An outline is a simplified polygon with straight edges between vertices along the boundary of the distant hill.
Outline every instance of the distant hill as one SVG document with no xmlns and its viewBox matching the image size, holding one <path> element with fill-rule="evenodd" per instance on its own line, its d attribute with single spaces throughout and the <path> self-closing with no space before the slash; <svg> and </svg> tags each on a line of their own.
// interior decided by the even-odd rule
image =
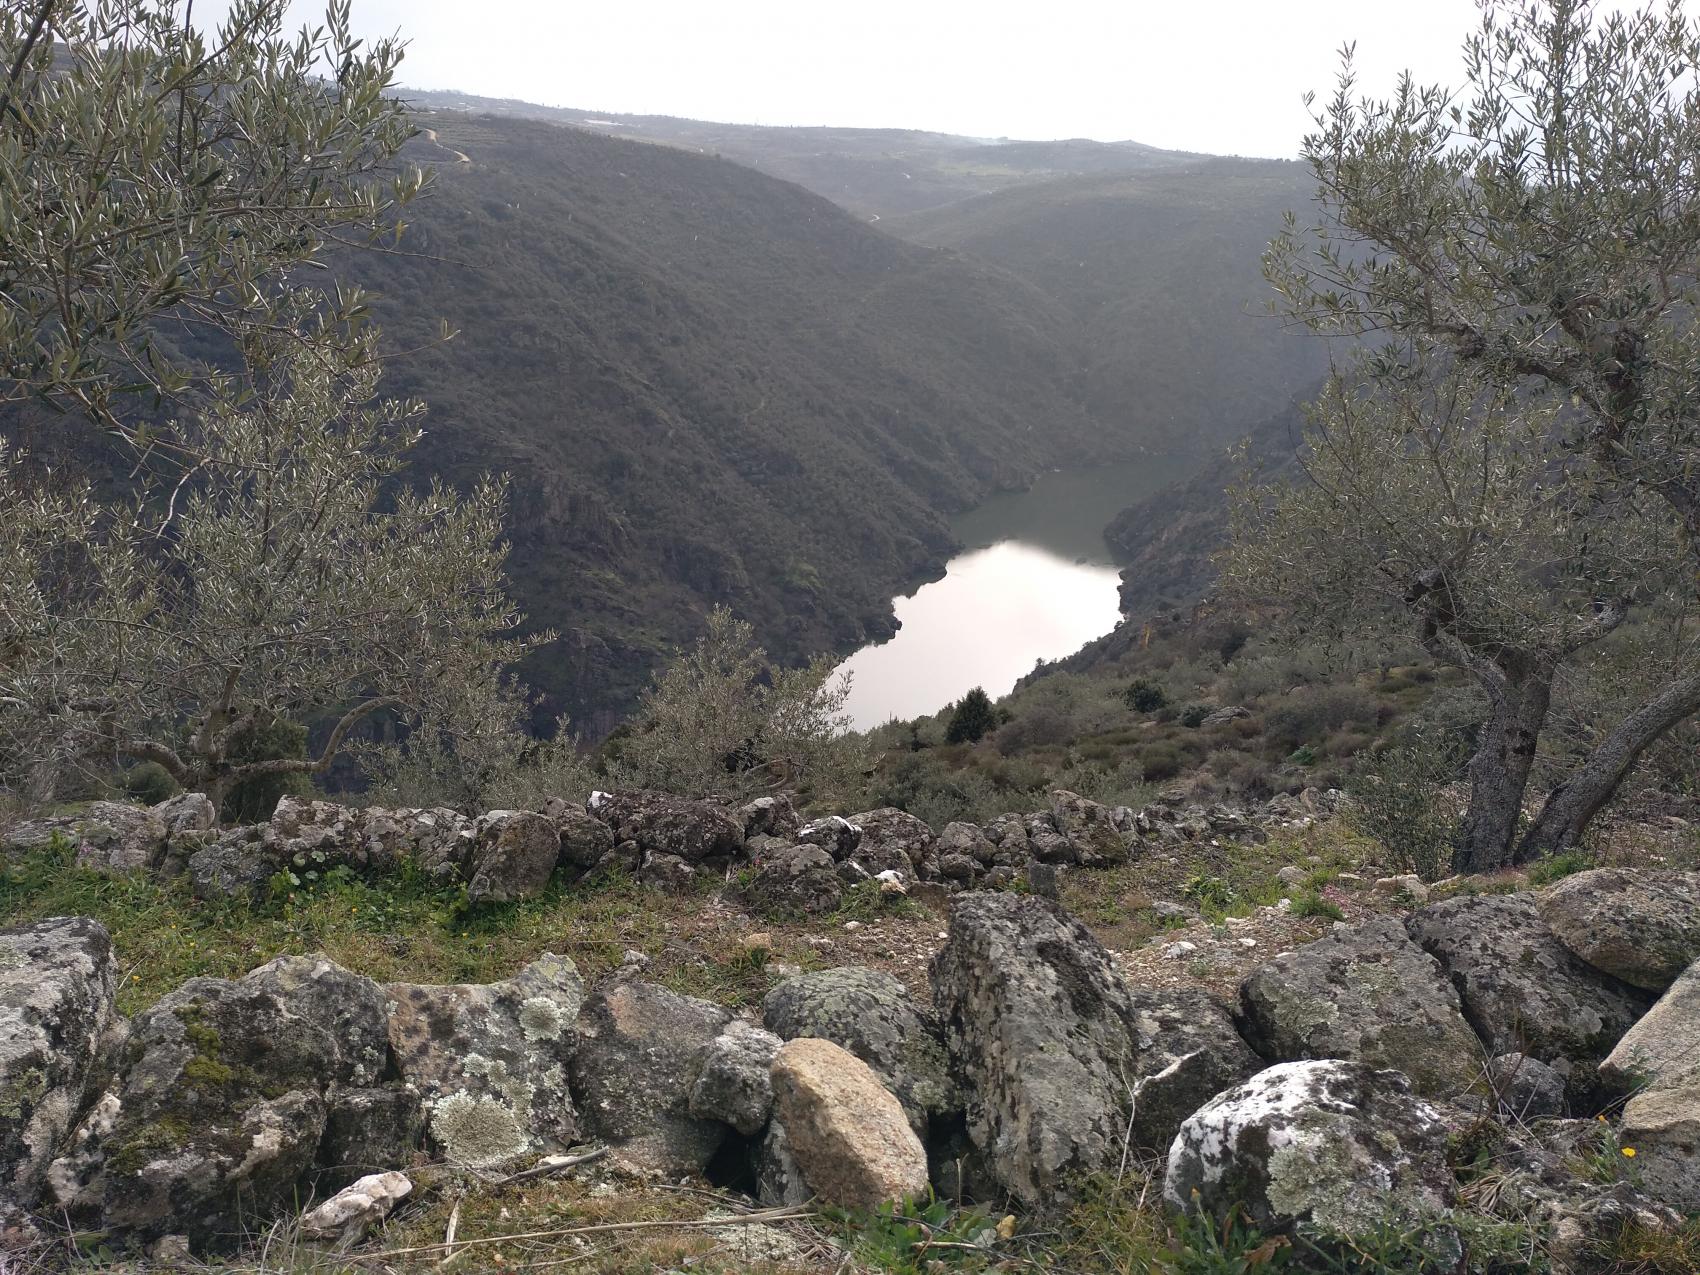
<svg viewBox="0 0 1700 1275">
<path fill-rule="evenodd" d="M 1317 379 L 1327 363 L 1321 341 L 1290 332 L 1265 312 L 1270 291 L 1260 272 L 1261 252 L 1289 209 L 1302 209 L 1313 195 L 1313 180 L 1301 164 L 1277 161 L 1218 160 L 1135 175 L 1068 178 L 1017 188 L 886 222 L 895 233 L 1006 269 L 1050 297 L 1073 320 L 1079 391 L 1089 409 L 1111 429 L 1158 444 L 1209 449 L 1243 434 L 1246 424 L 1278 410 Z"/>
<path fill-rule="evenodd" d="M 402 253 L 354 255 L 338 268 L 379 292 L 378 314 L 393 347 L 416 351 L 391 363 L 386 392 L 422 396 L 432 407 L 415 467 L 463 482 L 490 468 L 513 474 L 513 590 L 535 623 L 561 628 L 564 640 L 529 667 L 527 677 L 595 733 L 613 727 L 662 652 L 695 636 L 706 608 L 723 601 L 753 621 L 770 650 L 791 661 L 889 632 L 891 595 L 938 570 L 954 545 L 945 517 L 1048 466 L 1130 454 L 1138 441 L 1103 429 L 1080 405 L 1071 378 L 1072 319 L 1054 299 L 1009 275 L 952 253 L 896 240 L 799 187 L 711 157 L 528 121 L 425 114 L 413 157 L 439 168 L 437 191 L 415 207 Z M 439 318 L 462 330 L 452 343 L 431 344 Z"/>
<path fill-rule="evenodd" d="M 1115 433 L 1159 445 L 1209 451 L 1289 400 L 1318 376 L 1325 364 L 1319 343 L 1289 333 L 1264 313 L 1270 292 L 1260 273 L 1261 253 L 1287 211 L 1305 207 L 1315 192 L 1307 167 L 1295 162 L 1233 159 L 1161 150 L 1130 141 L 980 139 L 911 130 L 767 127 L 596 112 L 411 89 L 407 96 L 450 117 L 475 109 L 721 156 L 795 182 L 855 213 L 877 218 L 879 229 L 928 245 L 944 247 L 1010 272 L 1051 298 L 1073 327 L 1067 341 L 1074 388 L 1092 413 Z"/>
<path fill-rule="evenodd" d="M 1198 163 L 1209 157 L 1162 150 L 1131 141 L 1106 143 L 1082 139 L 1039 141 L 976 138 L 917 130 L 739 125 L 659 116 L 614 114 L 448 92 L 407 89 L 405 98 L 430 110 L 540 120 L 634 140 L 668 145 L 726 158 L 801 185 L 866 218 L 881 219 L 948 204 L 996 191 L 1074 175 L 1147 172 Z"/>
</svg>

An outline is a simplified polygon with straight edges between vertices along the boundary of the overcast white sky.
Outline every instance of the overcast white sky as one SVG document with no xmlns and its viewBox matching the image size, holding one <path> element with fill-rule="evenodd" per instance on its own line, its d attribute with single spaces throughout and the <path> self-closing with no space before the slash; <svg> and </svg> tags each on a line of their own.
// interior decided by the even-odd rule
<svg viewBox="0 0 1700 1275">
<path fill-rule="evenodd" d="M 1458 46 L 1479 18 L 1475 0 L 1125 0 L 1120 3 L 1050 0 L 1017 4 L 964 0 L 627 0 L 353 0 L 355 24 L 365 34 L 401 33 L 412 41 L 401 75 L 406 84 L 602 111 L 665 114 L 733 122 L 923 128 L 981 136 L 1129 138 L 1171 148 L 1265 156 L 1294 156 L 1307 123 L 1302 94 L 1332 87 L 1340 44 L 1357 40 L 1363 85 L 1380 92 L 1407 66 L 1420 80 L 1459 80 Z M 323 0 L 295 0 L 293 15 L 302 20 L 322 14 Z"/>
</svg>

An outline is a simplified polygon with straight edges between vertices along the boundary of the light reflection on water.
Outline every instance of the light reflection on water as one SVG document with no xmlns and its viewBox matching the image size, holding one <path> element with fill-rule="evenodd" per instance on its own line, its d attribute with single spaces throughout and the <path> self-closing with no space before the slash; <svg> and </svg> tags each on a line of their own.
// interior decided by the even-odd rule
<svg viewBox="0 0 1700 1275">
<path fill-rule="evenodd" d="M 1115 626 L 1118 619 L 1118 572 L 1114 566 L 1073 562 L 1031 544 L 1007 541 L 954 558 L 945 577 L 894 603 L 901 629 L 893 640 L 855 652 L 840 668 L 855 675 L 847 708 L 858 729 L 868 729 L 895 717 L 905 719 L 934 712 L 978 684 L 994 698 L 1006 694 L 1037 660 L 1063 657 Z"/>
<path fill-rule="evenodd" d="M 1118 574 L 1101 531 L 1119 510 L 1191 471 L 1197 462 L 1184 457 L 1155 456 L 1129 463 L 1045 474 L 1028 491 L 1000 493 L 952 524 L 967 550 L 949 562 L 945 577 L 893 602 L 900 629 L 894 639 L 853 653 L 839 668 L 855 675 L 847 710 L 859 730 L 935 712 L 978 684 L 996 700 L 1039 661 L 1063 657 L 1113 628 L 1119 619 Z"/>
</svg>

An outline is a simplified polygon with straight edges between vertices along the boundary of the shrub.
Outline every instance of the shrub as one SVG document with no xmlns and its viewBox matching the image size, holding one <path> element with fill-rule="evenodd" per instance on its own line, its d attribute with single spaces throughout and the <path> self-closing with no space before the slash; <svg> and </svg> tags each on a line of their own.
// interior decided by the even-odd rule
<svg viewBox="0 0 1700 1275">
<path fill-rule="evenodd" d="M 1236 893 L 1231 885 L 1223 878 L 1205 873 L 1197 873 L 1187 880 L 1182 889 L 1182 895 L 1206 913 L 1224 911 L 1236 901 Z"/>
<path fill-rule="evenodd" d="M 1177 719 L 1180 725 L 1187 728 L 1196 728 L 1200 726 L 1213 710 L 1212 706 L 1199 703 L 1193 703 L 1184 707 L 1180 712 Z"/>
<path fill-rule="evenodd" d="M 253 823 L 268 820 L 283 796 L 304 796 L 312 792 L 312 785 L 307 775 L 298 772 L 249 777 L 231 785 L 220 804 L 220 820 L 226 824 Z M 306 727 L 279 718 L 270 722 L 252 726 L 238 733 L 232 741 L 229 754 L 231 760 L 238 764 L 281 759 L 301 759 L 307 756 L 308 731 Z"/>
<path fill-rule="evenodd" d="M 158 763 L 149 761 L 140 763 L 130 768 L 124 775 L 124 790 L 131 798 L 148 805 L 156 805 L 174 796 L 180 791 L 180 787 L 165 768 Z"/>
<path fill-rule="evenodd" d="M 798 788 L 824 802 L 858 787 L 866 761 L 862 738 L 848 732 L 849 720 L 842 711 L 849 692 L 848 678 L 834 675 L 834 661 L 821 656 L 800 669 L 774 666 L 754 639 L 753 626 L 716 606 L 698 643 L 657 673 L 640 700 L 633 730 L 607 765 L 611 782 L 691 795 L 710 793 L 742 798 L 783 787 Z"/>
<path fill-rule="evenodd" d="M 985 691 L 978 685 L 965 694 L 955 707 L 946 730 L 945 739 L 947 744 L 975 743 L 994 729 L 998 723 L 998 715 Z"/>
<path fill-rule="evenodd" d="M 1168 699 L 1162 688 L 1148 678 L 1140 677 L 1131 682 L 1123 693 L 1124 702 L 1134 711 L 1142 713 L 1152 713 L 1166 706 Z"/>
<path fill-rule="evenodd" d="M 1008 754 L 1020 752 L 1028 749 L 1063 744 L 1075 737 L 1073 718 L 1054 705 L 1041 703 L 1020 712 L 1016 718 L 998 731 L 996 742 L 999 751 Z"/>
<path fill-rule="evenodd" d="M 1347 780 L 1347 793 L 1353 798 L 1348 818 L 1359 831 L 1383 845 L 1393 857 L 1393 866 L 1415 873 L 1425 881 L 1436 880 L 1448 870 L 1454 821 L 1437 800 L 1440 789 L 1457 777 L 1463 760 L 1455 745 L 1428 735 L 1416 735 L 1408 742 L 1360 756 L 1359 763 Z"/>
<path fill-rule="evenodd" d="M 1296 917 L 1324 917 L 1338 921 L 1344 919 L 1344 914 L 1337 905 L 1314 892 L 1307 892 L 1293 899 L 1291 914 Z"/>
<path fill-rule="evenodd" d="M 1175 745 L 1167 743 L 1157 743 L 1146 747 L 1140 751 L 1139 758 L 1140 768 L 1145 779 L 1149 781 L 1161 781 L 1173 778 L 1181 772 L 1184 757 Z"/>
<path fill-rule="evenodd" d="M 1376 702 L 1373 696 L 1355 687 L 1337 686 L 1304 687 L 1285 697 L 1265 714 L 1265 733 L 1276 748 L 1290 751 L 1308 744 L 1320 744 L 1332 733 L 1353 722 L 1371 726 L 1376 722 Z"/>
</svg>

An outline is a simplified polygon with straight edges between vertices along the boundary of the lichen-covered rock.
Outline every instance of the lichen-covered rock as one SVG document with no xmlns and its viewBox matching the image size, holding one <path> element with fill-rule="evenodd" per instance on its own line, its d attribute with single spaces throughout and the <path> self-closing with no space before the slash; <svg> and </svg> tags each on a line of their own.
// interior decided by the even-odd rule
<svg viewBox="0 0 1700 1275">
<path fill-rule="evenodd" d="M 616 842 L 634 841 L 642 851 L 676 855 L 691 865 L 707 862 L 725 863 L 738 856 L 745 846 L 744 824 L 737 815 L 711 802 L 685 799 L 655 792 L 636 790 L 603 795 L 588 812 L 611 827 Z"/>
<path fill-rule="evenodd" d="M 1635 987 L 1661 993 L 1700 956 L 1700 873 L 1607 868 L 1584 871 L 1565 878 L 1538 894 L 1539 915 L 1560 941 L 1587 964 Z"/>
<path fill-rule="evenodd" d="M 1637 1182 L 1651 1196 L 1684 1212 L 1700 1212 L 1700 1085 L 1680 1088 L 1659 1089 L 1637 1094 L 1625 1105 L 1618 1133 L 1621 1146 L 1635 1151 L 1634 1165 Z"/>
<path fill-rule="evenodd" d="M 362 1177 L 306 1213 L 301 1220 L 301 1231 L 308 1239 L 349 1241 L 356 1239 L 385 1218 L 414 1189 L 411 1180 L 402 1173 L 391 1171 Z"/>
<path fill-rule="evenodd" d="M 258 896 L 279 866 L 264 855 L 257 834 L 250 838 L 245 829 L 228 835 L 189 854 L 186 870 L 192 891 L 197 898 L 209 900 L 252 899 Z"/>
<path fill-rule="evenodd" d="M 474 844 L 473 821 L 448 809 L 414 809 L 354 808 L 323 801 L 284 796 L 267 824 L 258 826 L 265 857 L 298 873 L 321 872 L 340 865 L 360 871 L 383 872 L 409 859 L 434 879 L 461 880 Z"/>
<path fill-rule="evenodd" d="M 862 839 L 861 828 L 842 816 L 833 815 L 817 819 L 801 826 L 791 840 L 796 844 L 816 846 L 823 850 L 836 862 L 841 862 L 853 854 Z"/>
<path fill-rule="evenodd" d="M 1127 1076 L 1136 1064 L 1139 1014 L 1107 951 L 1081 923 L 1045 899 L 983 892 L 957 896 L 950 916 L 947 939 L 929 970 L 936 1005 L 956 1078 L 968 1093 L 967 1130 L 1007 1190 L 1028 1204 L 1047 1207 L 1070 1196 L 1080 1177 L 1114 1164 L 1121 1153 L 1127 1120 Z"/>
<path fill-rule="evenodd" d="M 87 1088 L 109 1035 L 122 1023 L 113 1004 L 117 972 L 109 934 L 98 922 L 85 918 L 55 918 L 28 925 L 0 929 L 0 1199 L 25 1208 L 39 1197 L 47 1167 L 84 1108 Z M 0 1202 L 0 1226 L 8 1222 L 6 1205 Z"/>
<path fill-rule="evenodd" d="M 173 841 L 186 835 L 211 831 L 217 825 L 217 811 L 210 799 L 203 793 L 185 791 L 152 807 L 153 812 L 164 823 L 168 840 Z"/>
<path fill-rule="evenodd" d="M 775 1119 L 783 1127 L 790 1152 L 809 1187 L 822 1200 L 841 1207 L 871 1210 L 883 1203 L 904 1201 L 925 1194 L 928 1184 L 926 1154 L 898 1102 L 866 1063 L 830 1041 L 805 1038 L 787 1042 L 774 1057 L 771 1070 Z"/>
<path fill-rule="evenodd" d="M 723 1122 L 747 1137 L 758 1133 L 768 1121 L 772 1106 L 771 1063 L 783 1042 L 777 1035 L 737 1019 L 709 1044 L 689 1094 L 688 1109 L 692 1117 Z"/>
<path fill-rule="evenodd" d="M 110 875 L 149 871 L 157 867 L 166 850 L 168 829 L 165 820 L 151 808 L 99 800 L 88 804 L 75 813 L 18 823 L 0 832 L 0 852 L 38 851 L 50 846 L 57 838 L 74 846 L 77 865 Z"/>
<path fill-rule="evenodd" d="M 1544 924 L 1531 896 L 1516 894 L 1462 897 L 1434 904 L 1409 915 L 1406 922 L 1408 933 L 1441 964 L 1459 994 L 1465 1016 L 1492 1055 L 1522 1051 L 1565 1072 L 1572 1094 L 1586 1093 L 1598 1085 L 1597 1065 L 1648 1006 L 1646 994 L 1599 972 L 1576 957 Z"/>
<path fill-rule="evenodd" d="M 208 898 L 250 896 L 274 874 L 287 872 L 305 881 L 339 866 L 365 873 L 387 872 L 407 860 L 435 881 L 452 882 L 464 881 L 474 845 L 473 821 L 449 809 L 409 809 L 357 808 L 287 796 L 280 800 L 269 822 L 228 829 L 188 856 L 188 870 L 197 895 Z"/>
<path fill-rule="evenodd" d="M 1522 1122 L 1562 1115 L 1566 1105 L 1565 1077 L 1548 1065 L 1521 1053 L 1511 1053 L 1493 1057 L 1487 1068 L 1487 1078 L 1492 1089 L 1499 1114 L 1505 1119 Z"/>
<path fill-rule="evenodd" d="M 377 1087 L 343 1087 L 328 1095 L 326 1125 L 315 1160 L 315 1181 L 320 1186 L 338 1187 L 360 1176 L 410 1164 L 424 1141 L 425 1117 L 418 1092 L 408 1086 L 392 1085 Z"/>
<path fill-rule="evenodd" d="M 507 981 L 480 985 L 389 984 L 389 1042 L 402 1078 L 420 1092 L 430 1140 L 446 1161 L 484 1168 L 564 1149 L 578 1139 L 579 1121 L 570 1090 L 568 1067 L 575 1048 L 575 1021 L 583 1000 L 583 985 L 571 960 L 546 953 Z"/>
<path fill-rule="evenodd" d="M 808 973 L 788 979 L 769 991 L 763 1003 L 763 1020 L 768 1029 L 787 1041 L 801 1036 L 831 1040 L 867 1063 L 897 1097 L 916 1132 L 925 1135 L 929 1118 L 960 1109 L 962 1104 L 935 1021 L 915 1005 L 904 985 L 891 975 L 860 967 L 848 966 Z"/>
<path fill-rule="evenodd" d="M 934 847 L 942 862 L 946 857 L 957 856 L 967 859 L 981 867 L 994 866 L 998 861 L 998 848 L 978 825 L 964 822 L 953 822 L 946 825 L 939 834 Z"/>
<path fill-rule="evenodd" d="M 775 794 L 754 799 L 740 809 L 738 815 L 743 822 L 746 840 L 759 836 L 794 839 L 802 824 L 789 795 Z"/>
<path fill-rule="evenodd" d="M 1072 864 L 1077 861 L 1078 853 L 1073 842 L 1058 825 L 1055 816 L 1047 812 L 1037 812 L 1024 817 L 1025 834 L 1029 851 L 1033 857 L 1046 864 Z"/>
<path fill-rule="evenodd" d="M 1202 990 L 1132 987 L 1128 993 L 1135 1010 L 1136 1050 L 1129 1078 L 1133 1087 L 1134 1117 L 1129 1131 L 1135 1150 L 1160 1153 L 1166 1151 L 1183 1121 L 1214 1095 L 1237 1084 L 1257 1071 L 1263 1064 L 1242 1039 L 1226 1009 Z"/>
<path fill-rule="evenodd" d="M 1700 961 L 1696 961 L 1679 977 L 1645 1015 L 1621 1038 L 1600 1067 L 1602 1077 L 1625 1088 L 1674 1088 L 1700 1085 Z"/>
<path fill-rule="evenodd" d="M 614 847 L 614 834 L 606 823 L 577 806 L 552 797 L 545 805 L 544 813 L 555 825 L 559 840 L 559 865 L 581 873 L 595 867 Z"/>
<path fill-rule="evenodd" d="M 936 879 L 935 837 L 930 826 L 917 817 L 892 807 L 883 807 L 849 816 L 847 821 L 860 830 L 860 839 L 846 861 L 873 877 L 886 870 L 903 871 L 918 881 Z"/>
<path fill-rule="evenodd" d="M 1072 792 L 1060 789 L 1052 792 L 1052 815 L 1057 828 L 1069 841 L 1075 851 L 1075 861 L 1085 867 L 1103 867 L 1125 863 L 1129 858 L 1132 839 L 1118 828 L 1111 809 Z"/>
<path fill-rule="evenodd" d="M 649 852 L 644 854 L 638 872 L 639 879 L 644 885 L 673 894 L 687 894 L 696 889 L 704 879 L 700 871 L 678 855 Z"/>
<path fill-rule="evenodd" d="M 735 888 L 736 895 L 749 910 L 759 915 L 777 917 L 820 914 L 835 910 L 842 900 L 844 888 L 831 855 L 824 849 L 811 843 L 764 850 Z"/>
<path fill-rule="evenodd" d="M 336 1081 L 357 1086 L 370 1085 L 381 1079 L 387 1069 L 388 1031 L 386 1004 L 382 993 L 374 981 L 340 967 L 322 953 L 280 956 L 252 971 L 241 981 L 273 995 L 295 1016 L 319 1026 L 335 1042 L 337 1057 Z"/>
<path fill-rule="evenodd" d="M 730 1022 L 731 1014 L 717 1005 L 627 977 L 615 976 L 587 1001 L 578 1020 L 580 1041 L 573 1068 L 573 1084 L 589 1132 L 612 1143 L 619 1157 L 633 1167 L 667 1174 L 701 1173 L 723 1140 L 726 1125 L 691 1114 L 691 1093 L 708 1051 Z"/>
<path fill-rule="evenodd" d="M 474 821 L 467 894 L 470 901 L 511 902 L 538 897 L 547 887 L 560 855 L 560 837 L 555 822 L 543 815 L 527 811 L 491 811 Z"/>
<path fill-rule="evenodd" d="M 1399 919 L 1383 916 L 1335 930 L 1250 972 L 1240 985 L 1240 1011 L 1247 1041 L 1270 1062 L 1332 1058 L 1349 1059 L 1404 1072 L 1418 1093 L 1435 1098 L 1455 1098 L 1478 1080 L 1481 1070 L 1481 1044 L 1465 1019 L 1457 996 L 1437 961 L 1409 937 Z"/>
<path fill-rule="evenodd" d="M 49 1180 L 59 1205 L 73 1221 L 143 1238 L 184 1233 L 200 1248 L 229 1245 L 250 1225 L 291 1206 L 302 1190 L 327 1122 L 325 1094 L 368 1077 L 373 1064 L 368 1025 L 382 1014 L 382 994 L 377 985 L 316 958 L 281 958 L 239 980 L 194 978 L 135 1019 L 122 1076 L 82 1122 L 67 1151 L 50 1169 Z"/>
<path fill-rule="evenodd" d="M 1439 1112 L 1414 1095 L 1401 1074 L 1339 1059 L 1279 1063 L 1211 1100 L 1183 1124 L 1169 1152 L 1164 1189 L 1170 1204 L 1221 1218 L 1237 1208 L 1256 1229 L 1277 1232 L 1303 1223 L 1341 1235 L 1363 1235 L 1388 1224 L 1409 1226 L 1431 1221 L 1453 1203 L 1453 1176 L 1446 1159 L 1446 1127 Z"/>
</svg>

